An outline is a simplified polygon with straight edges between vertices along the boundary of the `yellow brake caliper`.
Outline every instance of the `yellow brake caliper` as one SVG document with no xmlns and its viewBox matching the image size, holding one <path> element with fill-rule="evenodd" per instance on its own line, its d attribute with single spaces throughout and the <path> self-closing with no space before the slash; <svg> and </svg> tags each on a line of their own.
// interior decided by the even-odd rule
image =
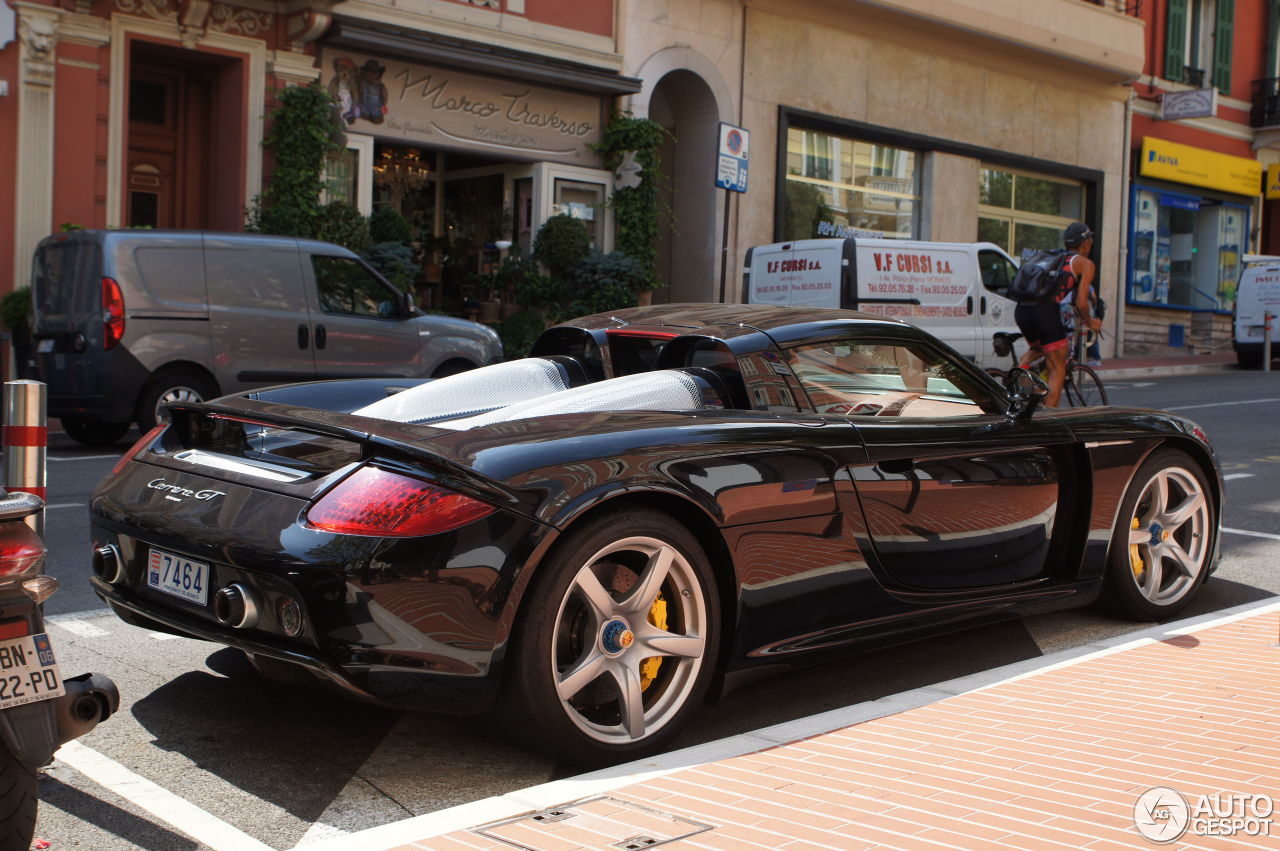
<svg viewBox="0 0 1280 851">
<path fill-rule="evenodd" d="M 642 661 L 640 668 L 642 691 L 647 689 L 656 678 L 662 663 L 662 657 L 649 657 Z M 660 592 L 651 607 L 648 617 L 649 622 L 660 630 L 667 630 L 667 604 Z"/>
<path fill-rule="evenodd" d="M 1131 569 L 1136 579 L 1141 580 L 1145 572 L 1145 564 L 1141 556 L 1138 544 L 1130 544 L 1130 553 Z M 1135 516 L 1132 520 L 1131 528 L 1137 530 L 1140 526 L 1139 518 Z"/>
</svg>

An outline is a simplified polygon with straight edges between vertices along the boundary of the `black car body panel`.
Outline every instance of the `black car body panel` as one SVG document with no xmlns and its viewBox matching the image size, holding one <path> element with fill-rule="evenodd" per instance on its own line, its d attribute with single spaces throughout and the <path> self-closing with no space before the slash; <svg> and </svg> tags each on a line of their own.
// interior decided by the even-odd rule
<svg viewBox="0 0 1280 851">
<path fill-rule="evenodd" d="M 730 677 L 997 618 L 1088 603 L 1098 595 L 1122 500 L 1138 467 L 1158 446 L 1178 446 L 1201 464 L 1219 505 L 1223 486 L 1211 448 L 1194 423 L 1166 412 L 1116 408 L 1046 411 L 1021 419 L 1006 414 L 1010 400 L 986 375 L 916 328 L 848 311 L 678 304 L 589 317 L 548 330 L 534 355 L 569 362 L 587 384 L 621 374 L 669 369 L 694 378 L 709 403 L 690 410 L 579 410 L 451 428 L 447 422 L 402 422 L 357 413 L 374 400 L 421 386 L 418 382 L 322 382 L 268 389 L 205 404 L 172 406 L 172 425 L 143 441 L 92 498 L 94 541 L 117 545 L 125 565 L 122 577 L 95 577 L 94 589 L 123 617 L 306 667 L 358 695 L 387 704 L 466 712 L 485 708 L 497 693 L 514 624 L 533 605 L 524 593 L 546 557 L 587 518 L 618 504 L 655 507 L 696 533 L 717 577 L 724 620 L 720 673 Z M 817 410 L 808 385 L 788 365 L 790 347 L 846 338 L 913 346 L 932 351 L 975 402 L 966 416 L 854 416 Z M 307 511 L 340 483 L 368 465 L 399 472 L 488 504 L 493 513 L 454 530 L 420 537 L 380 537 L 322 531 L 308 526 Z M 153 549 L 210 565 L 212 587 L 240 583 L 256 594 L 262 614 L 254 630 L 221 624 L 211 609 L 147 587 L 144 574 Z M 283 635 L 281 608 L 292 597 L 306 612 L 305 630 L 291 638 Z"/>
</svg>

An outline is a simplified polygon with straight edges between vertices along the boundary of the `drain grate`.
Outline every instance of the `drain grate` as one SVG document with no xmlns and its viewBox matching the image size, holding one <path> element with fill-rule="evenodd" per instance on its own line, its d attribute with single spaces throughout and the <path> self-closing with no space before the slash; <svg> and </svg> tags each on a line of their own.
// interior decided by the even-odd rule
<svg viewBox="0 0 1280 851">
<path fill-rule="evenodd" d="M 591 848 L 617 848 L 623 851 L 639 851 L 655 847 L 713 829 L 712 825 L 702 823 L 644 805 L 607 796 L 601 796 L 519 817 L 473 828 L 472 832 L 525 851 L 551 851 L 573 845 Z"/>
</svg>

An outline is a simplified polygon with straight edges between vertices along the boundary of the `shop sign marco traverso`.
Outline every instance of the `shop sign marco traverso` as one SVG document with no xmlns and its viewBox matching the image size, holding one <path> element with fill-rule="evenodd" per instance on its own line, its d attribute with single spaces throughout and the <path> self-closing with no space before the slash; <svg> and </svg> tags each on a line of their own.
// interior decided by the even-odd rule
<svg viewBox="0 0 1280 851">
<path fill-rule="evenodd" d="M 344 121 L 351 131 L 391 137 L 437 147 L 517 155 L 526 158 L 595 166 L 600 159 L 590 146 L 601 140 L 601 98 L 346 51 L 326 50 L 322 57 L 322 83 L 335 98 Z"/>
</svg>

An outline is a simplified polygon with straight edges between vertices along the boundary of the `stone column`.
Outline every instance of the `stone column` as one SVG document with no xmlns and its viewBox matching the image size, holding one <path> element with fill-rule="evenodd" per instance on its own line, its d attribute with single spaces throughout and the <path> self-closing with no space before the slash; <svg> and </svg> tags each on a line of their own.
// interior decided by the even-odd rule
<svg viewBox="0 0 1280 851">
<path fill-rule="evenodd" d="M 19 1 L 14 3 L 18 16 L 18 35 L 20 43 L 18 91 L 17 152 L 15 191 L 14 288 L 26 285 L 30 280 L 32 254 L 37 243 L 51 231 L 53 206 L 54 94 L 55 59 L 59 9 Z"/>
</svg>

